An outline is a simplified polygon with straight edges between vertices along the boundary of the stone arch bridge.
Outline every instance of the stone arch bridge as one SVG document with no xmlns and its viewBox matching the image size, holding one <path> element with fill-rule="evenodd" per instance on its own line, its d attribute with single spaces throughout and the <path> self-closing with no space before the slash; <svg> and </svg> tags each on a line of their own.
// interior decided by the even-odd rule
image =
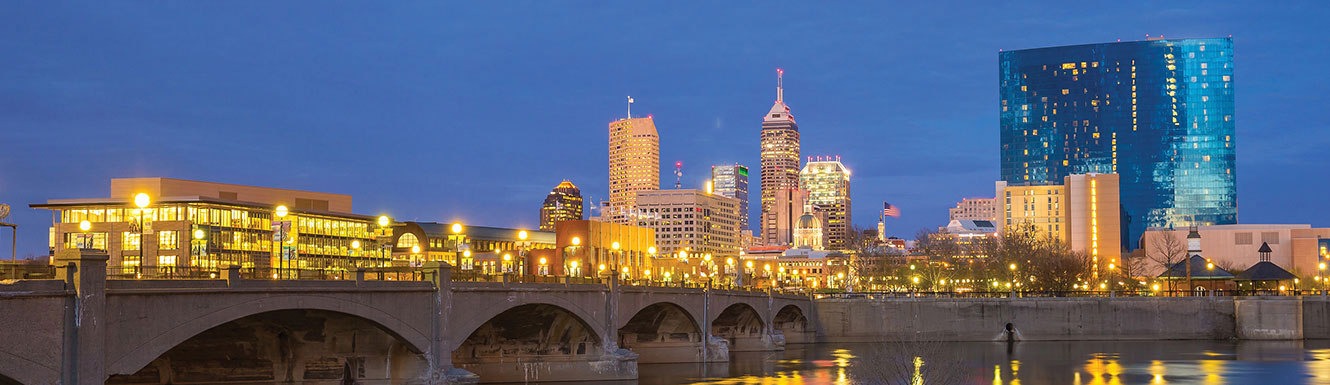
<svg viewBox="0 0 1330 385">
<path fill-rule="evenodd" d="M 0 310 L 7 322 L 0 335 L 0 384 L 170 383 L 194 381 L 340 383 L 442 383 L 634 379 L 637 363 L 726 361 L 730 351 L 780 350 L 787 343 L 811 342 L 815 337 L 815 311 L 808 297 L 761 292 L 608 284 L 453 282 L 447 266 L 427 266 L 418 281 L 366 280 L 363 274 L 348 280 L 244 280 L 236 268 L 213 280 L 107 280 L 106 255 L 74 250 L 57 256 L 57 279 L 15 281 L 0 285 Z"/>
</svg>

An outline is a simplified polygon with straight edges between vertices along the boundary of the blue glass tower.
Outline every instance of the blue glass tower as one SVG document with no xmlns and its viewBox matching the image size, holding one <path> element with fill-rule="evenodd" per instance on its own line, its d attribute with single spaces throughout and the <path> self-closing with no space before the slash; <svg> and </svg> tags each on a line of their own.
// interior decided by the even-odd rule
<svg viewBox="0 0 1330 385">
<path fill-rule="evenodd" d="M 1000 79 L 1001 179 L 1011 185 L 1059 184 L 1067 174 L 1119 173 L 1123 249 L 1133 249 L 1145 228 L 1237 223 L 1232 38 L 1208 39 L 1162 39 L 1004 51 L 999 54 Z"/>
</svg>

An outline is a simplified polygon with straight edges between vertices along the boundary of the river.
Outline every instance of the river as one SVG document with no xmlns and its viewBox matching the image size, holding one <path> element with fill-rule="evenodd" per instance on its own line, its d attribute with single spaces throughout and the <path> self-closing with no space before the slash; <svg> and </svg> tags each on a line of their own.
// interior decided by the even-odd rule
<svg viewBox="0 0 1330 385">
<path fill-rule="evenodd" d="M 1009 347 L 1006 342 L 926 342 L 895 344 L 825 344 L 791 345 L 783 352 L 759 353 L 733 353 L 731 362 L 718 364 L 639 364 L 640 384 L 909 384 L 914 373 L 922 373 L 925 385 L 980 384 L 1330 384 L 1330 340 L 1307 341 L 1094 341 L 1066 342 L 1016 342 Z"/>
</svg>

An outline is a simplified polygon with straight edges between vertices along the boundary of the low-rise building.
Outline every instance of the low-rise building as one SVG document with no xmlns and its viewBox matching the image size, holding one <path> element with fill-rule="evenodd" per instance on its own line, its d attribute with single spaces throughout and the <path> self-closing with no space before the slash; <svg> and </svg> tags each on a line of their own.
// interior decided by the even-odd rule
<svg viewBox="0 0 1330 385">
<path fill-rule="evenodd" d="M 1270 249 L 1268 260 L 1278 266 L 1304 277 L 1314 277 L 1321 271 L 1319 266 L 1330 259 L 1330 228 L 1314 228 L 1309 224 L 1237 224 L 1227 225 L 1197 226 L 1204 257 L 1220 265 L 1242 269 L 1260 262 L 1262 243 L 1267 244 Z M 1187 239 L 1189 228 L 1174 229 L 1160 228 L 1150 228 L 1141 237 L 1139 245 L 1147 255 L 1164 253 L 1168 242 L 1164 237 L 1174 237 L 1173 244 Z M 1162 266 L 1152 263 L 1148 272 L 1154 274 L 1162 271 Z M 1322 272 L 1322 278 L 1330 272 Z"/>
<path fill-rule="evenodd" d="M 110 196 L 105 198 L 53 199 L 30 207 L 53 210 L 53 222 L 49 235 L 52 254 L 67 248 L 90 248 L 108 251 L 110 266 L 125 268 L 191 268 L 197 270 L 220 270 L 232 265 L 247 268 L 349 269 L 388 266 L 390 257 L 379 245 L 386 240 L 376 217 L 352 214 L 352 197 L 347 195 L 165 178 L 118 178 L 111 180 Z"/>
<path fill-rule="evenodd" d="M 975 220 L 998 221 L 998 207 L 994 198 L 963 198 L 955 207 L 949 209 L 949 220 Z"/>
<path fill-rule="evenodd" d="M 555 256 L 549 260 L 556 273 L 579 277 L 606 276 L 616 271 L 622 278 L 637 279 L 649 276 L 653 262 L 659 251 L 656 245 L 656 231 L 650 228 L 589 220 L 558 221 L 555 232 Z"/>
<path fill-rule="evenodd" d="M 997 226 L 999 234 L 1012 226 L 1032 225 L 1037 232 L 1050 235 L 1064 242 L 1074 250 L 1090 255 L 1097 265 L 1117 263 L 1122 251 L 1119 194 L 1119 178 L 1117 174 L 1077 174 L 1064 177 L 1062 185 L 1032 185 L 1010 186 L 1005 182 L 995 182 L 999 205 Z"/>
</svg>

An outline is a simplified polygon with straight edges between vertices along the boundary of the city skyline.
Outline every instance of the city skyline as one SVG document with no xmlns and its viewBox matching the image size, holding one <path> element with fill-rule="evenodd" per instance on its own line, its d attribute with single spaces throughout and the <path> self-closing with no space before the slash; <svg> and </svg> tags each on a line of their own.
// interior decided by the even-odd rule
<svg viewBox="0 0 1330 385">
<path fill-rule="evenodd" d="M 379 9 L 375 17 L 403 17 L 406 26 L 362 26 L 338 17 L 365 10 L 323 9 L 313 19 L 358 25 L 368 37 L 337 33 L 316 42 L 291 48 L 273 37 L 304 35 L 297 27 L 263 26 L 228 37 L 223 22 L 252 16 L 245 9 L 220 10 L 204 4 L 185 4 L 172 11 L 186 16 L 172 21 L 159 11 L 133 5 L 103 5 L 126 16 L 123 21 L 107 15 L 106 9 L 42 13 L 50 5 L 26 5 L 4 18 L 22 32 L 5 44 L 17 54 L 14 70 L 3 75 L 6 125 L 0 136 L 13 150 L 0 155 L 0 200 L 15 211 L 8 220 L 19 224 L 19 256 L 44 254 L 49 214 L 25 207 L 58 198 L 107 195 L 101 182 L 111 177 L 162 176 L 351 194 L 359 198 L 356 212 L 430 220 L 537 228 L 532 212 L 552 184 L 568 179 L 584 187 L 588 199 L 606 200 L 603 124 L 622 115 L 621 97 L 637 95 L 641 114 L 655 114 L 661 135 L 662 163 L 685 162 L 684 188 L 700 188 L 708 164 L 755 163 L 756 115 L 770 102 L 770 70 L 780 67 L 791 73 L 791 105 L 800 111 L 805 153 L 844 154 L 855 172 L 854 196 L 871 202 L 886 200 L 904 208 L 907 215 L 888 220 L 888 233 L 910 236 L 915 230 L 945 224 L 947 208 L 963 197 L 986 197 L 997 174 L 996 50 L 1144 39 L 1144 33 L 1217 38 L 1235 34 L 1241 223 L 1324 223 L 1328 208 L 1316 202 L 1327 182 L 1307 177 L 1322 172 L 1314 155 L 1327 144 L 1319 85 L 1326 74 L 1299 73 L 1295 82 L 1277 57 L 1325 15 L 1324 9 L 1277 10 L 1294 18 L 1275 26 L 1251 15 L 1277 11 L 1230 5 L 1092 29 L 1037 20 L 1052 33 L 1027 34 L 1016 22 L 987 22 L 968 30 L 949 24 L 893 39 L 919 25 L 902 22 L 886 31 L 831 33 L 816 38 L 780 31 L 781 40 L 794 39 L 793 52 L 763 51 L 789 42 L 761 43 L 753 52 L 725 54 L 720 64 L 702 64 L 700 55 L 665 64 L 617 58 L 614 67 L 574 68 L 586 63 L 572 55 L 594 52 L 629 40 L 628 51 L 666 57 L 683 51 L 653 43 L 675 32 L 630 30 L 627 37 L 609 37 L 581 45 L 593 52 L 562 53 L 560 60 L 531 72 L 532 67 L 500 66 L 490 73 L 457 75 L 514 54 L 522 58 L 565 46 L 507 55 L 484 48 L 487 41 L 528 47 L 505 39 L 525 35 L 503 35 L 478 42 L 443 40 L 445 47 L 394 64 L 364 60 L 393 49 L 367 43 L 375 38 L 398 37 L 405 49 L 438 43 L 429 39 L 405 37 L 421 31 L 436 40 L 452 29 L 488 31 L 466 21 L 466 11 L 438 28 L 409 14 L 443 14 L 419 9 Z M 710 32 L 752 28 L 759 20 L 742 18 L 736 27 L 723 26 L 751 9 L 723 10 L 698 22 Z M 909 12 L 940 13 L 932 8 L 895 8 L 844 20 L 847 29 L 867 28 L 871 14 L 894 20 Z M 767 39 L 762 32 L 743 32 L 719 43 L 696 43 L 704 54 Z M 945 71 L 909 61 L 931 55 L 951 39 L 957 52 L 938 57 Z M 865 52 L 858 44 L 835 40 L 856 36 L 890 45 L 883 52 Z M 146 37 L 131 23 L 145 20 L 158 29 L 180 30 L 185 33 Z M 809 11 L 798 21 L 807 25 L 832 25 L 827 12 Z M 1130 7 L 1095 15 L 1085 25 L 1110 25 L 1101 21 L 1134 13 Z M 552 107 L 529 117 L 494 118 L 512 109 Z M 33 27 L 34 23 L 71 24 L 81 29 L 62 33 Z M 875 205 L 860 205 L 858 226 L 870 227 Z M 982 9 L 959 10 L 966 17 L 995 12 L 1012 17 L 1018 10 Z M 123 56 L 93 49 L 96 45 L 129 47 Z M 91 30 L 109 30 L 90 42 L 77 38 Z M 540 9 L 513 11 L 520 20 L 543 13 Z M 950 89 L 921 98 L 911 96 L 931 87 Z M 513 127 L 557 127 L 556 131 L 513 130 Z M 589 17 L 644 12 L 607 10 Z M 218 21 L 192 26 L 189 23 L 214 15 Z M 433 66 L 457 54 L 459 64 Z M 327 56 L 327 68 L 305 64 Z M 104 65 L 71 65 L 87 61 L 90 54 Z M 550 144 L 573 150 L 541 153 Z M 554 25 L 574 32 L 576 20 Z M 430 163 L 429 171 L 413 170 L 410 164 Z M 75 143 L 51 142 L 50 138 L 79 138 Z M 820 39 L 840 43 L 815 48 Z M 656 24 L 669 15 L 645 18 Z M 868 59 L 861 66 L 846 58 Z"/>
</svg>

